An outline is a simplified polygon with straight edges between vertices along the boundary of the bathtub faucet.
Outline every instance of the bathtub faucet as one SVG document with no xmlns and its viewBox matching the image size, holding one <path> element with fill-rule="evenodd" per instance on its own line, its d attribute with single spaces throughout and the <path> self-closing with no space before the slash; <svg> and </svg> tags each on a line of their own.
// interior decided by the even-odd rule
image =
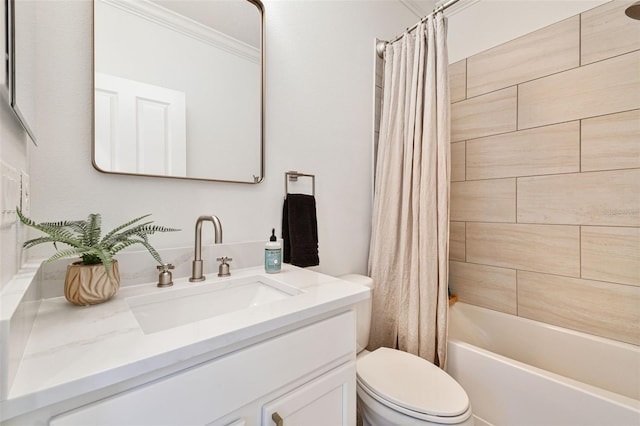
<svg viewBox="0 0 640 426">
<path fill-rule="evenodd" d="M 206 221 L 212 222 L 214 227 L 214 243 L 218 244 L 222 243 L 222 226 L 218 216 L 201 216 L 196 220 L 195 231 L 195 240 L 194 259 L 192 265 L 192 275 L 189 279 L 190 282 L 197 282 L 205 280 L 205 276 L 203 274 L 203 263 L 201 249 L 202 251 L 202 223 Z"/>
</svg>

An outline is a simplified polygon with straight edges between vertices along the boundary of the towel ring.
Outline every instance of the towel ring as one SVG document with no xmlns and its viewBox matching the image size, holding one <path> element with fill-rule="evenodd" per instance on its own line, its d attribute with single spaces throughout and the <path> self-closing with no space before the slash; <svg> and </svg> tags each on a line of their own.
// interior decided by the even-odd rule
<svg viewBox="0 0 640 426">
<path fill-rule="evenodd" d="M 315 196 L 315 175 L 311 174 L 300 173 L 296 171 L 286 171 L 285 174 L 285 196 L 289 193 L 288 186 L 289 181 L 296 182 L 298 179 L 298 177 L 312 177 L 312 195 Z"/>
</svg>

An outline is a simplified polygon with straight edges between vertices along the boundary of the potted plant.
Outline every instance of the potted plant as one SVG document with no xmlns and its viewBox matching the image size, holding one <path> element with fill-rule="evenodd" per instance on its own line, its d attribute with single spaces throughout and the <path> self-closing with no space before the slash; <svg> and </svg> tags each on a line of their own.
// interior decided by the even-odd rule
<svg viewBox="0 0 640 426">
<path fill-rule="evenodd" d="M 58 251 L 46 261 L 51 262 L 63 258 L 80 256 L 81 260 L 74 262 L 67 267 L 64 290 L 66 299 L 75 305 L 90 305 L 107 301 L 118 291 L 120 284 L 119 267 L 114 255 L 127 247 L 137 244 L 144 246 L 158 263 L 163 263 L 159 254 L 149 243 L 148 236 L 157 232 L 170 232 L 180 230 L 156 225 L 151 221 L 140 222 L 151 214 L 133 219 L 113 229 L 102 237 L 101 214 L 90 214 L 86 220 L 37 223 L 23 215 L 18 208 L 17 213 L 22 223 L 47 235 L 26 241 L 23 245 L 25 249 L 39 244 L 51 242 Z M 59 249 L 57 243 L 64 244 L 70 248 Z"/>
</svg>

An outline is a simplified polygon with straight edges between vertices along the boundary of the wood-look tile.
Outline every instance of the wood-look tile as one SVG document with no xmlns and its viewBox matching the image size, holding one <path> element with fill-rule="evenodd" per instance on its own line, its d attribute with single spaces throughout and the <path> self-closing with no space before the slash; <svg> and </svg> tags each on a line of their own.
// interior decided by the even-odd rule
<svg viewBox="0 0 640 426">
<path fill-rule="evenodd" d="M 466 64 L 467 60 L 465 59 L 449 65 L 448 71 L 449 73 L 450 97 L 451 102 L 455 102 L 466 99 Z"/>
<path fill-rule="evenodd" d="M 517 277 L 518 316 L 634 344 L 640 344 L 640 287 L 535 273 L 518 270 Z"/>
<path fill-rule="evenodd" d="M 537 223 L 618 226 L 640 226 L 640 169 L 627 169 L 625 170 L 605 171 L 547 176 L 518 178 L 517 187 L 517 217 L 519 223 Z"/>
<path fill-rule="evenodd" d="M 551 174 L 560 173 L 580 172 L 580 125 L 579 121 L 570 122 L 472 140 L 467 142 L 466 163 L 466 180 Z"/>
<path fill-rule="evenodd" d="M 461 222 L 451 221 L 450 224 L 449 257 L 452 260 L 465 261 L 465 223 Z"/>
<path fill-rule="evenodd" d="M 580 20 L 578 14 L 576 16 L 546 27 L 470 57 L 467 61 L 467 96 L 471 97 L 573 68 L 578 67 L 580 59 Z"/>
<path fill-rule="evenodd" d="M 582 274 L 583 278 L 640 286 L 640 228 L 634 227 L 583 227 L 581 229 L 581 244 Z"/>
<path fill-rule="evenodd" d="M 581 161 L 582 171 L 607 170 L 627 168 L 640 168 L 640 109 L 621 113 L 609 115 L 583 120 L 581 129 Z"/>
<path fill-rule="evenodd" d="M 452 142 L 492 135 L 516 130 L 517 87 L 511 87 L 451 104 L 451 138 Z"/>
<path fill-rule="evenodd" d="M 469 222 L 466 226 L 466 256 L 467 262 L 517 269 L 543 272 L 578 277 L 580 273 L 580 238 L 579 227 L 575 226 L 479 223 Z"/>
<path fill-rule="evenodd" d="M 465 142 L 451 143 L 451 181 L 465 181 Z"/>
<path fill-rule="evenodd" d="M 450 214 L 451 220 L 460 221 L 510 222 L 515 222 L 516 204 L 516 184 L 515 179 L 495 179 L 491 180 L 457 182 L 452 182 L 450 194 Z"/>
<path fill-rule="evenodd" d="M 623 11 L 634 1 L 629 0 L 625 1 L 613 1 L 585 12 L 581 16 L 581 61 L 583 65 L 640 49 L 640 26 L 638 22 L 627 17 Z"/>
<path fill-rule="evenodd" d="M 518 129 L 523 129 L 613 113 L 640 108 L 640 50 L 630 53 L 552 75 L 519 85 L 518 92 Z"/>
<path fill-rule="evenodd" d="M 460 301 L 515 315 L 517 311 L 516 294 L 516 270 L 454 261 L 450 261 L 449 274 L 449 283 L 452 294 L 457 295 Z"/>
</svg>

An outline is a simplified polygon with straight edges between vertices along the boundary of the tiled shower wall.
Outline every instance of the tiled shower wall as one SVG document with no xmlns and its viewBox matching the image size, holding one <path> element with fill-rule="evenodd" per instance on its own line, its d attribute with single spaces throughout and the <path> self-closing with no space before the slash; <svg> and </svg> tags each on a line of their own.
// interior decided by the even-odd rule
<svg viewBox="0 0 640 426">
<path fill-rule="evenodd" d="M 624 9 L 631 1 L 614 1 L 450 65 L 452 108 L 452 152 L 450 288 L 462 301 L 511 314 L 640 345 L 640 23 L 624 16 Z"/>
</svg>

